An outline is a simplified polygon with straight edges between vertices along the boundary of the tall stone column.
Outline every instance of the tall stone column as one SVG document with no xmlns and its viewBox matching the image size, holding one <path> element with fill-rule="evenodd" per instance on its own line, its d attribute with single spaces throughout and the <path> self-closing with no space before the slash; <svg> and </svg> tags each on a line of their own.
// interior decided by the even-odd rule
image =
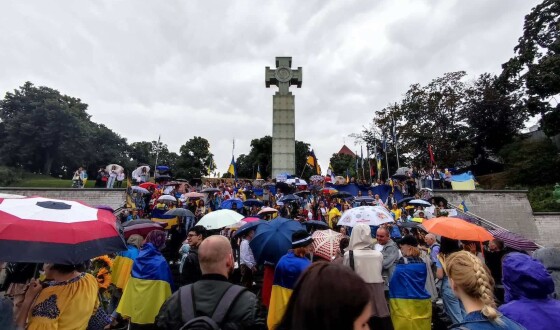
<svg viewBox="0 0 560 330">
<path fill-rule="evenodd" d="M 302 84 L 302 67 L 295 70 L 291 70 L 291 57 L 276 57 L 276 70 L 265 67 L 265 81 L 267 89 L 271 85 L 276 85 L 279 89 L 273 97 L 273 114 L 272 169 L 272 176 L 275 177 L 281 173 L 296 174 L 295 157 L 295 97 L 289 90 L 290 85 L 295 85 L 300 89 Z"/>
</svg>

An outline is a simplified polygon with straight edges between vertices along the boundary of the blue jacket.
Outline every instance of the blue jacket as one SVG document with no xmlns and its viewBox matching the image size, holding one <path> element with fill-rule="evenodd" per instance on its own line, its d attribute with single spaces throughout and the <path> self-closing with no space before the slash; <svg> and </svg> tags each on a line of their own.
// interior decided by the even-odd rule
<svg viewBox="0 0 560 330">
<path fill-rule="evenodd" d="M 550 296 L 554 291 L 554 283 L 552 278 L 541 263 L 527 255 L 520 253 L 510 253 L 504 257 L 502 265 L 503 272 L 502 277 L 502 282 L 504 286 L 505 296 L 505 303 L 499 309 L 504 315 L 519 323 L 527 328 L 532 330 L 549 329 L 557 329 L 560 325 L 560 301 L 550 298 Z"/>
<path fill-rule="evenodd" d="M 500 319 L 501 323 L 493 322 L 489 320 L 479 311 L 468 313 L 462 322 L 455 324 L 448 329 L 455 330 L 463 329 L 482 330 L 526 330 L 526 328 L 504 316 L 501 316 Z"/>
</svg>

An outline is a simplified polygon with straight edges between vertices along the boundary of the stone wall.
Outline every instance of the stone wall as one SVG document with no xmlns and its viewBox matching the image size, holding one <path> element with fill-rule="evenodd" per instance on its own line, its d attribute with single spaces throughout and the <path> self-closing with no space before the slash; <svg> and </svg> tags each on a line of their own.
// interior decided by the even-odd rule
<svg viewBox="0 0 560 330">
<path fill-rule="evenodd" d="M 55 199 L 72 200 L 81 201 L 92 206 L 103 205 L 107 205 L 115 209 L 123 206 L 126 201 L 126 189 L 92 189 L 88 188 L 84 189 L 60 188 L 61 189 L 47 188 L 11 188 L 0 187 L 0 193 L 13 194 L 28 196 L 38 196 Z"/>
<path fill-rule="evenodd" d="M 545 246 L 549 246 L 560 247 L 560 212 L 540 212 L 538 213 L 534 213 L 534 217 L 537 229 L 540 235 L 540 239 L 539 243 Z"/>
<path fill-rule="evenodd" d="M 517 190 L 481 190 L 467 191 L 437 190 L 433 194 L 446 198 L 451 203 L 457 206 L 464 200 L 469 212 L 498 225 L 508 230 L 522 235 L 538 243 L 545 245 L 541 239 L 541 234 L 537 226 L 527 195 L 527 191 Z M 560 221 L 549 230 L 560 236 Z"/>
</svg>

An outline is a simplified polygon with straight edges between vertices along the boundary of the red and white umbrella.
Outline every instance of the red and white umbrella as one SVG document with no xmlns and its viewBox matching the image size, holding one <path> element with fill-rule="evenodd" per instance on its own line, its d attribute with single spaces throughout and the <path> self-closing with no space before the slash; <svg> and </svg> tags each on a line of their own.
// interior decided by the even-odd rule
<svg viewBox="0 0 560 330">
<path fill-rule="evenodd" d="M 312 234 L 313 242 L 314 254 L 329 261 L 332 261 L 340 249 L 340 241 L 344 236 L 342 234 L 329 229 L 325 230 L 320 230 L 316 231 Z"/>
<path fill-rule="evenodd" d="M 259 215 L 264 214 L 274 213 L 279 211 L 278 210 L 270 207 L 266 207 L 262 208 L 257 214 Z"/>
<path fill-rule="evenodd" d="M 63 264 L 77 264 L 94 257 L 110 253 L 126 250 L 126 244 L 123 238 L 122 229 L 111 212 L 88 206 L 80 202 L 50 199 L 39 197 L 32 197 L 20 199 L 0 199 L 0 260 L 11 262 L 24 262 L 39 263 L 43 262 Z"/>
</svg>

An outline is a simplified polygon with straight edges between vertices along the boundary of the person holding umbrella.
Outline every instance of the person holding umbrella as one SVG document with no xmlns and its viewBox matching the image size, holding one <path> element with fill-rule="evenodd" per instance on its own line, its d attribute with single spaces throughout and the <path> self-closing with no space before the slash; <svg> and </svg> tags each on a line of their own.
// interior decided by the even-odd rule
<svg viewBox="0 0 560 330">
<path fill-rule="evenodd" d="M 292 249 L 279 260 L 275 270 L 272 291 L 270 301 L 267 323 L 269 329 L 274 329 L 283 317 L 290 297 L 300 275 L 311 265 L 311 261 L 306 258 L 306 255 L 312 252 L 313 248 L 313 238 L 304 230 L 298 230 L 292 234 Z"/>
<path fill-rule="evenodd" d="M 16 319 L 16 324 L 19 329 L 85 329 L 91 317 L 99 305 L 98 296 L 98 283 L 94 276 L 84 272 L 84 265 L 44 264 L 45 282 L 33 280 L 30 284 Z"/>
<path fill-rule="evenodd" d="M 249 244 L 255 233 L 255 230 L 250 230 L 243 238 L 240 245 L 240 264 L 241 280 L 241 284 L 249 289 L 251 289 L 253 285 L 253 275 L 256 271 L 256 262 L 253 254 Z"/>
</svg>

